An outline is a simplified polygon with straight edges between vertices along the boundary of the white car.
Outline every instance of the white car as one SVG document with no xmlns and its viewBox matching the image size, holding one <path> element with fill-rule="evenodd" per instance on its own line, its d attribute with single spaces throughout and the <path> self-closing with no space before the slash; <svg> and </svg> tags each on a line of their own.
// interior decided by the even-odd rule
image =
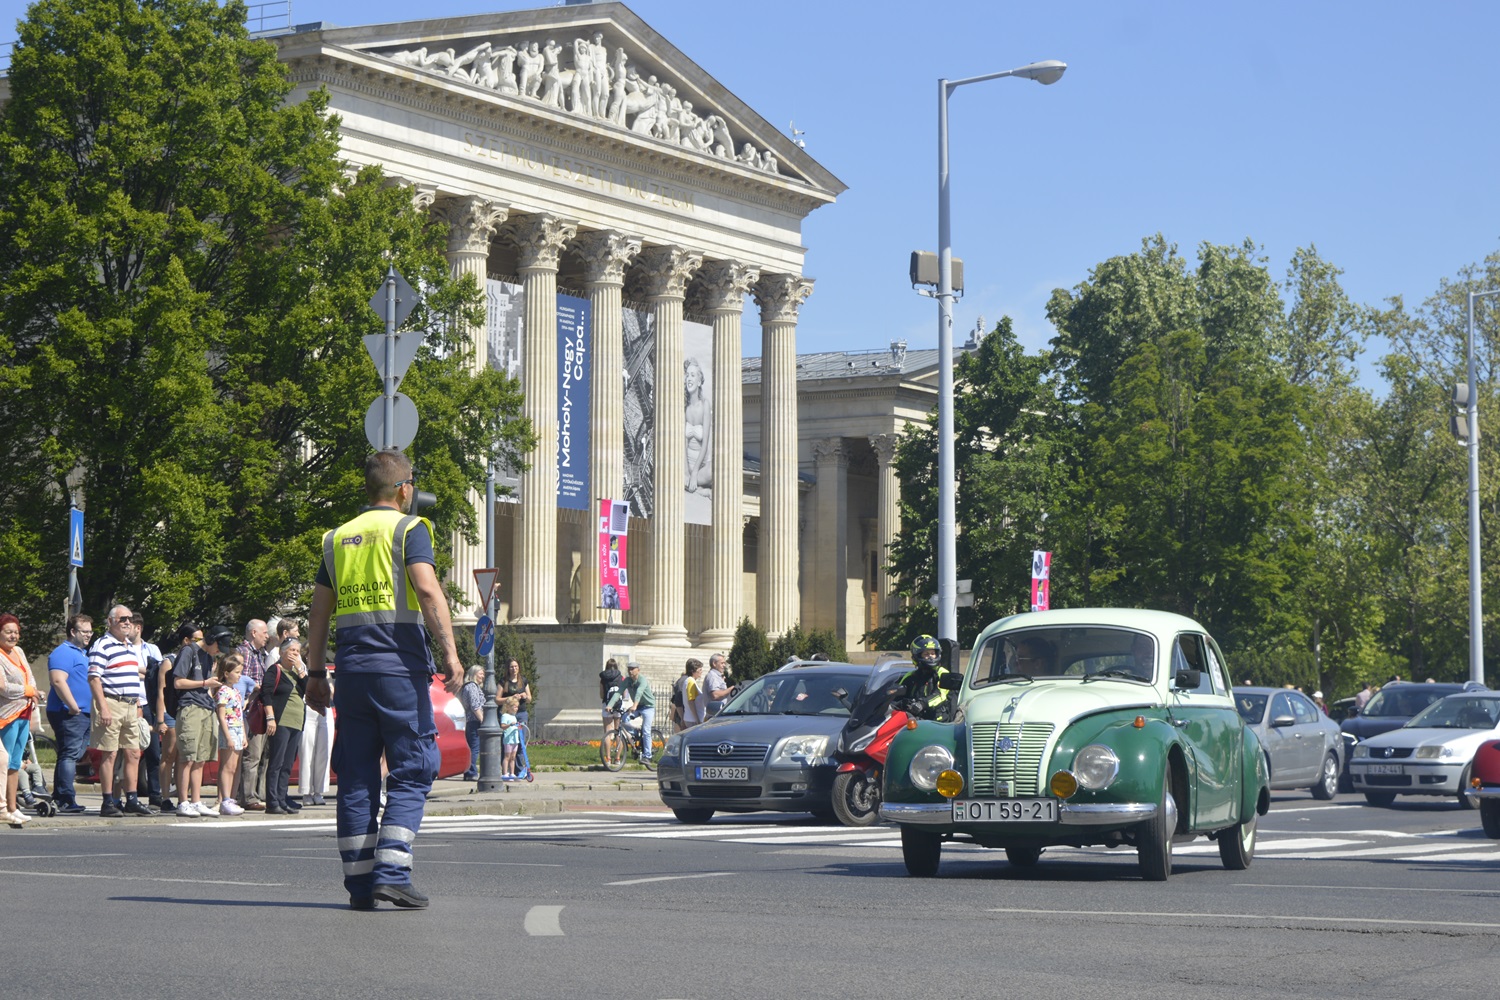
<svg viewBox="0 0 1500 1000">
<path fill-rule="evenodd" d="M 1473 803 L 1466 794 L 1474 755 L 1481 744 L 1500 735 L 1500 692 L 1483 691 L 1453 694 L 1435 702 L 1397 729 L 1369 739 L 1355 747 L 1349 768 L 1355 791 L 1363 792 L 1370 805 L 1389 806 L 1397 795 L 1451 795 L 1464 807 L 1473 808 Z"/>
</svg>

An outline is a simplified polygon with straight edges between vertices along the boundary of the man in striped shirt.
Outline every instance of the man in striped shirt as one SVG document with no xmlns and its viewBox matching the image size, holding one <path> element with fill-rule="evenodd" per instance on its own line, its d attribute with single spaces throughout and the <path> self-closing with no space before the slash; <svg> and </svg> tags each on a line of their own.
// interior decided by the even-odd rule
<svg viewBox="0 0 1500 1000">
<path fill-rule="evenodd" d="M 109 611 L 106 632 L 90 648 L 88 676 L 93 700 L 90 745 L 100 751 L 99 777 L 103 800 L 100 815 L 106 817 L 128 815 L 151 816 L 153 809 L 139 801 L 136 793 L 141 743 L 137 721 L 146 702 L 138 652 L 132 644 L 134 616 L 128 607 L 117 605 Z M 124 775 L 126 798 L 122 804 L 113 787 L 115 758 L 122 748 L 125 754 Z"/>
</svg>

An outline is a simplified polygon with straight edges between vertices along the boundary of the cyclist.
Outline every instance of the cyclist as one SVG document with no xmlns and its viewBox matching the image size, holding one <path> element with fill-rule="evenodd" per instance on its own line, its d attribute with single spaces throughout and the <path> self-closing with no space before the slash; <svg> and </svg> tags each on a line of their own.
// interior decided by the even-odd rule
<svg viewBox="0 0 1500 1000">
<path fill-rule="evenodd" d="M 650 684 L 642 675 L 640 665 L 630 661 L 627 665 L 627 677 L 620 689 L 620 708 L 627 731 L 631 728 L 627 722 L 635 715 L 640 716 L 641 757 L 643 761 L 650 761 L 653 751 L 651 735 L 654 718 L 654 693 Z"/>
<path fill-rule="evenodd" d="M 916 638 L 911 645 L 911 656 L 914 669 L 901 677 L 902 695 L 908 704 L 908 711 L 922 718 L 931 719 L 942 719 L 947 715 L 950 701 L 948 692 L 941 687 L 940 679 L 949 672 L 946 666 L 940 664 L 941 650 L 939 642 L 933 636 L 924 634 Z"/>
</svg>

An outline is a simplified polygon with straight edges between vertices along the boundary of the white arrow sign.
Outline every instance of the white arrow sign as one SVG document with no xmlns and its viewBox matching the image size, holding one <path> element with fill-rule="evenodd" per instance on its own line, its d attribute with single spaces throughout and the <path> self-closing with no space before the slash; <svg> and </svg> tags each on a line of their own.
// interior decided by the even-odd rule
<svg viewBox="0 0 1500 1000">
<path fill-rule="evenodd" d="M 394 335 L 376 334 L 366 335 L 362 338 L 367 351 L 375 365 L 381 378 L 394 377 L 398 384 L 409 368 L 424 339 L 422 332 L 408 332 Z M 393 336 L 395 345 L 392 371 L 386 372 L 386 344 L 388 336 Z"/>
</svg>

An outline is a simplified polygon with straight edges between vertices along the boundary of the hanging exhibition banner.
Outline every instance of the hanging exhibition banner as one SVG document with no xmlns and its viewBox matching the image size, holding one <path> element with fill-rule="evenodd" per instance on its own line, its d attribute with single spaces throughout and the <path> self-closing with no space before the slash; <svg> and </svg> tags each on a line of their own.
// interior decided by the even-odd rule
<svg viewBox="0 0 1500 1000">
<path fill-rule="evenodd" d="M 685 396 L 684 422 L 685 430 L 685 480 L 684 523 L 707 525 L 712 523 L 712 496 L 713 472 L 711 463 L 714 387 L 712 382 L 713 356 L 713 331 L 710 325 L 686 320 L 683 324 L 683 385 Z"/>
<path fill-rule="evenodd" d="M 590 301 L 560 294 L 557 298 L 557 421 L 558 437 L 557 460 L 557 507 L 585 511 L 589 508 L 590 414 L 591 340 Z"/>
<path fill-rule="evenodd" d="M 1049 551 L 1034 550 L 1032 560 L 1032 586 L 1031 611 L 1044 611 L 1050 609 L 1050 568 L 1053 554 Z"/>
<path fill-rule="evenodd" d="M 624 363 L 623 444 L 625 479 L 625 500 L 632 516 L 650 520 L 654 513 L 654 399 L 656 376 L 654 365 L 655 335 L 655 316 L 651 311 L 626 305 L 622 310 Z"/>
<path fill-rule="evenodd" d="M 599 607 L 611 610 L 630 610 L 627 565 L 627 532 L 630 507 L 628 503 L 605 498 L 599 501 L 598 521 L 599 562 L 601 585 Z"/>
</svg>

